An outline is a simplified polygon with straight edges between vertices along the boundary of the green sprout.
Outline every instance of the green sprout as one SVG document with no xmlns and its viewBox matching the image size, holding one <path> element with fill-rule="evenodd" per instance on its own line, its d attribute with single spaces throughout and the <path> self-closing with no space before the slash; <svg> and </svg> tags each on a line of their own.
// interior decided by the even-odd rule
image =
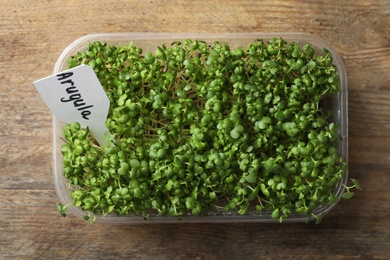
<svg viewBox="0 0 390 260">
<path fill-rule="evenodd" d="M 71 203 L 64 206 L 62 203 L 58 203 L 57 206 L 57 210 L 60 214 L 62 217 L 66 217 L 67 213 L 67 207 L 71 205 Z"/>
<path fill-rule="evenodd" d="M 343 185 L 346 190 L 343 194 L 342 197 L 342 198 L 347 199 L 349 199 L 353 197 L 354 196 L 354 192 L 350 191 L 355 188 L 358 190 L 362 190 L 360 183 L 355 179 L 350 178 L 353 184 L 352 186 Z"/>
</svg>

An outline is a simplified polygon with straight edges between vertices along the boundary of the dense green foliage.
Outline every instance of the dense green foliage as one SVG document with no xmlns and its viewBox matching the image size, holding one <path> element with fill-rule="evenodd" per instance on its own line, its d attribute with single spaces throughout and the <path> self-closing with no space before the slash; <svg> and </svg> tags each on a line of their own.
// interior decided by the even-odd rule
<svg viewBox="0 0 390 260">
<path fill-rule="evenodd" d="M 111 145 L 107 147 L 99 147 L 87 129 L 80 128 L 79 123 L 67 124 L 64 133 L 66 143 L 61 147 L 64 158 L 64 174 L 71 184 L 79 187 L 72 191 L 73 204 L 88 212 L 104 215 L 114 213 L 121 215 L 136 214 L 147 218 L 152 215 L 180 216 L 184 214 L 200 215 L 209 210 L 241 214 L 272 213 L 272 218 L 283 220 L 291 213 L 310 214 L 317 206 L 334 204 L 339 198 L 334 195 L 334 187 L 342 180 L 346 165 L 337 147 L 340 140 L 337 122 L 330 122 L 329 112 L 319 104 L 325 98 L 340 91 L 339 81 L 330 51 L 325 50 L 321 55 L 315 55 L 312 46 L 307 44 L 300 47 L 296 42 L 288 43 L 282 39 L 273 39 L 268 42 L 261 40 L 254 41 L 246 48 L 231 49 L 227 43 L 215 42 L 211 45 L 202 41 L 190 40 L 159 46 L 154 53 L 148 52 L 143 54 L 141 49 L 132 43 L 119 47 L 101 42 L 95 42 L 88 45 L 86 51 L 78 53 L 69 59 L 70 68 L 86 63 L 94 69 L 111 102 L 109 113 L 106 124 L 112 136 Z M 63 213 L 67 206 L 59 205 L 59 211 Z"/>
</svg>

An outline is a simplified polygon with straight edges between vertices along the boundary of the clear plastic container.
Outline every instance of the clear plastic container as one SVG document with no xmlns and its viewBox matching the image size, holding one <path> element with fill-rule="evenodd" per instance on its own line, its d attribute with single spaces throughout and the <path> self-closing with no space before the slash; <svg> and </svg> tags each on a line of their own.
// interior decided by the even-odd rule
<svg viewBox="0 0 390 260">
<path fill-rule="evenodd" d="M 341 58 L 332 46 L 323 40 L 310 34 L 302 33 L 245 33 L 223 34 L 153 33 L 105 33 L 103 34 L 92 34 L 84 36 L 76 40 L 66 47 L 55 64 L 53 72 L 55 74 L 68 68 L 67 60 L 73 55 L 84 50 L 89 42 L 104 41 L 110 44 L 123 45 L 132 41 L 137 46 L 142 48 L 144 53 L 148 51 L 154 52 L 158 46 L 165 43 L 168 47 L 171 42 L 189 39 L 194 39 L 203 40 L 211 43 L 217 41 L 225 42 L 229 44 L 231 48 L 240 47 L 247 47 L 249 43 L 257 39 L 262 39 L 266 41 L 274 37 L 279 38 L 281 37 L 288 42 L 296 42 L 299 44 L 310 43 L 316 52 L 321 52 L 324 48 L 332 52 L 334 63 L 336 67 L 340 82 L 341 92 L 326 101 L 326 106 L 331 109 L 333 118 L 340 124 L 340 134 L 342 139 L 339 145 L 339 151 L 348 164 L 348 137 L 347 94 L 347 78 L 344 65 Z M 279 222 L 279 219 L 271 219 L 271 212 L 266 212 L 250 215 L 224 214 L 216 212 L 205 213 L 199 216 L 185 216 L 177 217 L 159 216 L 151 217 L 147 220 L 140 216 L 116 216 L 110 215 L 103 218 L 97 216 L 96 223 L 126 224 L 149 223 L 170 223 L 193 222 Z M 60 121 L 53 116 L 53 172 L 55 189 L 60 201 L 65 205 L 72 202 L 69 186 L 63 174 L 63 158 L 61 152 L 64 122 Z M 282 222 L 303 222 L 309 220 L 307 215 L 291 214 Z M 348 172 L 346 171 L 340 184 L 335 187 L 334 194 L 340 199 L 344 191 L 343 184 L 347 182 L 348 176 Z M 87 214 L 80 208 L 69 205 L 68 212 L 81 219 Z M 337 203 L 337 202 L 332 205 L 319 207 L 312 213 L 319 216 L 327 214 Z"/>
</svg>

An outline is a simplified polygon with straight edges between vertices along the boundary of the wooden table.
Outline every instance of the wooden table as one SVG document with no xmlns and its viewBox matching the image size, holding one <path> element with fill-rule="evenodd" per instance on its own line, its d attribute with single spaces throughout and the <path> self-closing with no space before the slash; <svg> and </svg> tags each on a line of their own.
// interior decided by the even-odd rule
<svg viewBox="0 0 390 260">
<path fill-rule="evenodd" d="M 246 0 L 224 1 L 194 1 L 140 0 L 116 1 L 104 0 L 86 1 L 0 0 L 0 7 L 0 166 L 0 258 L 41 259 L 209 259 L 319 259 L 323 258 L 336 259 L 390 259 L 390 140 L 390 0 L 325 1 L 254 1 Z M 320 225 L 300 223 L 282 224 L 216 224 L 92 225 L 70 215 L 63 219 L 56 211 L 57 198 L 52 181 L 52 149 L 51 114 L 32 84 L 34 80 L 50 75 L 56 60 L 64 48 L 74 40 L 88 33 L 103 32 L 183 32 L 222 33 L 245 32 L 307 32 L 322 37 L 338 51 L 344 61 L 348 75 L 349 101 L 349 176 L 358 179 L 364 188 L 350 200 L 342 200 Z"/>
</svg>

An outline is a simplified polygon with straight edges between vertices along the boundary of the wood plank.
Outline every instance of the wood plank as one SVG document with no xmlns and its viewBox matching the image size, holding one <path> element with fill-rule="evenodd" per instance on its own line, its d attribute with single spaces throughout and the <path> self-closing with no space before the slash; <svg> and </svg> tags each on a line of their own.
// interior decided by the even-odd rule
<svg viewBox="0 0 390 260">
<path fill-rule="evenodd" d="M 0 237 L 0 259 L 118 259 L 122 258 L 149 259 L 360 259 L 390 259 L 390 191 L 387 187 L 390 182 L 390 29 L 390 4 L 388 0 L 324 1 L 280 1 L 222 0 L 178 1 L 174 0 L 92 1 L 26 0 L 22 2 L 3 0 L 0 5 Z M 54 64 L 64 48 L 74 40 L 88 33 L 103 32 L 125 32 L 129 31 L 146 32 L 309 32 L 321 37 L 332 45 L 339 53 L 344 61 L 348 76 L 349 104 L 349 176 L 359 180 L 363 187 L 351 200 L 342 200 L 319 225 L 299 223 L 283 224 L 232 224 L 94 225 L 81 221 L 70 215 L 65 218 L 60 217 L 56 210 L 57 197 L 52 180 L 51 114 L 32 85 L 33 81 L 51 74 Z"/>
</svg>

